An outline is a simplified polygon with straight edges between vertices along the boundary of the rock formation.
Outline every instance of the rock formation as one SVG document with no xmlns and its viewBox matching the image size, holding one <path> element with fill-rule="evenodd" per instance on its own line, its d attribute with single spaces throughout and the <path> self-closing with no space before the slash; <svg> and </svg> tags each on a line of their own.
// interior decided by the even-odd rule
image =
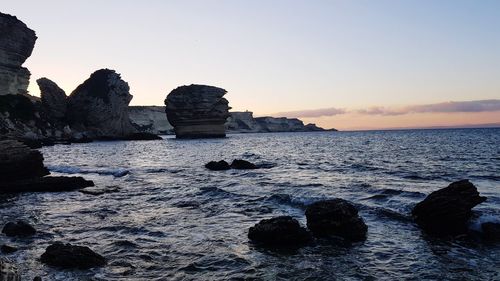
<svg viewBox="0 0 500 281">
<path fill-rule="evenodd" d="M 231 164 L 230 167 L 233 169 L 245 170 L 246 169 L 257 169 L 258 167 L 254 164 L 248 161 L 239 159 L 234 159 Z"/>
<path fill-rule="evenodd" d="M 102 69 L 95 72 L 82 84 L 75 89 L 68 98 L 68 112 L 67 116 L 70 123 L 75 128 L 81 131 L 87 131 L 93 137 L 105 136 L 108 137 L 122 137 L 136 132 L 130 122 L 128 114 L 128 105 L 133 96 L 129 93 L 129 87 L 127 83 L 121 79 L 120 75 L 113 70 L 106 69 Z"/>
<path fill-rule="evenodd" d="M 22 22 L 15 17 L 7 14 L 0 13 L 0 95 L 9 95 L 26 94 L 29 83 L 30 73 L 28 69 L 21 66 L 31 54 L 34 47 L 35 42 L 37 38 L 34 31 L 30 29 Z"/>
<path fill-rule="evenodd" d="M 223 97 L 227 92 L 223 89 L 211 86 L 198 85 L 180 86 L 169 93 L 165 101 L 167 118 L 173 126 L 177 138 L 200 138 L 225 137 L 225 126 L 226 120 L 229 116 L 228 109 L 229 111 L 228 101 Z"/>
<path fill-rule="evenodd" d="M 57 84 L 50 80 L 46 78 L 41 78 L 36 81 L 40 89 L 41 101 L 42 105 L 46 111 L 53 119 L 58 120 L 64 120 L 67 112 L 67 98 L 66 94 Z"/>
<path fill-rule="evenodd" d="M 19 237 L 30 236 L 36 234 L 36 229 L 25 221 L 20 220 L 16 222 L 8 222 L 4 227 L 1 232 L 5 234 L 5 235 L 10 237 L 14 237 L 21 236 Z"/>
<path fill-rule="evenodd" d="M 333 200 L 318 201 L 308 206 L 306 210 L 307 226 L 315 236 L 321 237 L 333 235 L 341 237 L 353 241 L 361 241 L 366 239 L 367 227 L 362 218 L 358 216 L 358 211 L 352 204 L 345 200 L 341 199 L 331 199 Z"/>
<path fill-rule="evenodd" d="M 90 248 L 82 246 L 76 246 L 69 244 L 65 244 L 58 242 L 47 247 L 45 253 L 42 254 L 41 258 L 41 262 L 49 265 L 64 268 L 71 268 L 86 269 L 103 266 L 106 264 L 106 259 L 100 255 L 91 250 Z"/>
<path fill-rule="evenodd" d="M 215 171 L 228 170 L 230 169 L 230 165 L 225 161 L 223 160 L 219 160 L 221 161 L 212 161 L 206 164 L 205 166 L 207 169 Z"/>
<path fill-rule="evenodd" d="M 450 184 L 449 186 L 431 193 L 421 202 L 416 205 L 412 211 L 412 214 L 416 222 L 426 231 L 431 234 L 438 235 L 453 235 L 462 234 L 467 232 L 467 224 L 472 215 L 472 208 L 477 205 L 485 201 L 486 197 L 479 196 L 477 189 L 472 183 L 467 180 L 461 180 Z"/>
<path fill-rule="evenodd" d="M 263 245 L 263 246 L 276 248 L 285 247 L 299 247 L 312 240 L 309 233 L 305 228 L 301 227 L 298 221 L 288 216 L 281 216 L 269 219 L 265 219 L 249 229 L 248 235 L 249 239 L 256 243 Z"/>
<path fill-rule="evenodd" d="M 174 134 L 173 126 L 169 123 L 165 114 L 165 106 L 129 106 L 129 116 L 133 126 L 139 131 L 143 132 L 166 135 L 164 134 Z"/>
</svg>

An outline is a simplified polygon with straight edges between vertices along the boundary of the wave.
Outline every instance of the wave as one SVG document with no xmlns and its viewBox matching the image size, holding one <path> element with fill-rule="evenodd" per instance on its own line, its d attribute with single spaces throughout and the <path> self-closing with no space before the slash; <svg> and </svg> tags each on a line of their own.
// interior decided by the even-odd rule
<svg viewBox="0 0 500 281">
<path fill-rule="evenodd" d="M 86 169 L 78 167 L 66 166 L 48 166 L 49 171 L 67 174 L 92 174 L 107 175 L 111 175 L 115 177 L 122 177 L 130 173 L 130 171 L 126 169 L 120 168 L 116 168 L 90 169 Z"/>
</svg>

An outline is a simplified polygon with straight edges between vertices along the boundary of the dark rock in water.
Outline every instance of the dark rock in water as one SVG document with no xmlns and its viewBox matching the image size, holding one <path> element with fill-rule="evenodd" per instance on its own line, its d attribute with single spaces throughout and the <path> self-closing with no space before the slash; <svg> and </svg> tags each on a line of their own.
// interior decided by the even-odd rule
<svg viewBox="0 0 500 281">
<path fill-rule="evenodd" d="M 412 214 L 416 222 L 427 232 L 434 235 L 452 235 L 463 234 L 467 232 L 467 224 L 472 214 L 471 208 L 485 201 L 486 197 L 479 196 L 479 193 L 474 185 L 467 180 L 462 180 L 452 183 L 447 187 L 431 193 L 421 202 L 416 205 L 412 211 Z"/>
<path fill-rule="evenodd" d="M 3 281 L 21 281 L 21 275 L 18 270 L 17 266 L 8 260 L 3 258 L 0 258 L 0 280 Z"/>
<path fill-rule="evenodd" d="M 18 141 L 12 140 L 4 140 L 0 142 L 0 187 L 9 181 L 21 179 L 31 179 L 49 174 L 49 171 L 43 166 L 43 156 L 39 151 L 33 150 Z"/>
<path fill-rule="evenodd" d="M 3 227 L 2 231 L 6 236 L 13 237 L 17 236 L 21 237 L 30 236 L 36 234 L 36 229 L 32 226 L 26 222 L 19 220 L 21 221 L 13 222 L 9 222 Z"/>
<path fill-rule="evenodd" d="M 481 224 L 481 226 L 483 234 L 483 237 L 487 240 L 496 241 L 500 241 L 500 223 L 488 222 Z"/>
<path fill-rule="evenodd" d="M 71 191 L 76 190 L 87 187 L 94 186 L 94 183 L 81 177 L 66 177 L 62 176 L 58 177 L 50 177 L 35 178 L 10 182 L 0 182 L 0 194 L 10 193 L 33 192 L 54 192 Z"/>
<path fill-rule="evenodd" d="M 205 167 L 210 170 L 218 171 L 222 170 L 226 170 L 230 169 L 230 167 L 228 163 L 226 161 L 222 160 L 220 161 L 212 161 L 206 164 Z"/>
<path fill-rule="evenodd" d="M 14 247 L 7 245 L 6 246 L 5 244 L 0 247 L 0 251 L 5 254 L 8 254 L 16 252 L 18 249 L 15 247 Z"/>
<path fill-rule="evenodd" d="M 133 96 L 129 93 L 129 87 L 127 83 L 121 79 L 120 75 L 113 70 L 106 69 L 102 69 L 95 72 L 82 84 L 77 87 L 70 95 L 67 99 L 68 102 L 67 115 L 70 125 L 80 131 L 88 131 L 94 138 L 105 137 L 124 137 L 136 132 L 129 119 L 128 112 L 128 105 Z"/>
<path fill-rule="evenodd" d="M 36 276 L 33 280 L 34 281 L 42 281 L 42 278 L 40 276 Z"/>
<path fill-rule="evenodd" d="M 305 214 L 307 219 L 307 226 L 315 236 L 322 237 L 333 235 L 334 236 L 338 236 L 353 241 L 361 241 L 366 239 L 367 227 L 362 218 L 358 214 L 358 210 L 349 202 L 339 198 L 328 200 L 315 202 L 307 207 Z"/>
<path fill-rule="evenodd" d="M 165 101 L 167 118 L 169 122 L 173 127 L 177 138 L 204 138 L 225 137 L 225 126 L 226 120 L 229 116 L 229 111 L 228 101 L 222 97 L 226 94 L 226 90 L 212 86 L 194 85 L 182 86 L 175 89 L 169 93 Z"/>
<path fill-rule="evenodd" d="M 56 120 L 61 120 L 65 118 L 67 110 L 67 98 L 66 94 L 57 84 L 50 80 L 46 78 L 41 78 L 36 81 L 40 89 L 40 93 L 42 105 L 51 117 Z"/>
<path fill-rule="evenodd" d="M 281 216 L 269 219 L 265 219 L 249 229 L 248 238 L 254 242 L 265 246 L 274 248 L 289 247 L 293 248 L 302 246 L 311 240 L 311 237 L 309 233 L 305 228 L 301 227 L 298 221 L 288 216 Z"/>
<path fill-rule="evenodd" d="M 106 259 L 102 256 L 92 251 L 90 248 L 82 246 L 74 246 L 70 244 L 65 244 L 58 242 L 47 247 L 45 253 L 42 254 L 41 258 L 41 262 L 49 265 L 64 268 L 71 268 L 86 269 L 103 266 L 106 264 Z"/>
<path fill-rule="evenodd" d="M 27 68 L 21 66 L 31 54 L 34 47 L 35 42 L 37 38 L 34 31 L 28 28 L 24 23 L 13 16 L 0 12 L 0 95 L 10 95 L 27 94 L 27 90 L 29 83 L 30 73 Z"/>
<path fill-rule="evenodd" d="M 236 159 L 231 163 L 230 167 L 234 169 L 257 169 L 258 167 L 254 164 L 245 160 Z"/>
</svg>

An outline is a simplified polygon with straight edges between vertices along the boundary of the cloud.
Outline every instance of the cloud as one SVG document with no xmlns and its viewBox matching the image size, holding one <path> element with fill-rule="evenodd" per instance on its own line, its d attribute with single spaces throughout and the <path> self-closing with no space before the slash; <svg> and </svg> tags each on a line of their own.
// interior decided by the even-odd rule
<svg viewBox="0 0 500 281">
<path fill-rule="evenodd" d="M 444 113 L 477 112 L 489 112 L 500 111 L 500 99 L 491 99 L 489 100 L 461 101 L 453 101 L 440 103 L 417 105 L 413 105 L 398 107 L 389 107 L 377 106 L 360 109 L 347 110 L 342 108 L 329 108 L 306 110 L 302 110 L 283 112 L 272 114 L 274 116 L 280 116 L 300 118 L 305 118 L 326 117 L 351 113 L 367 115 L 375 115 L 390 116 L 417 113 Z"/>
</svg>

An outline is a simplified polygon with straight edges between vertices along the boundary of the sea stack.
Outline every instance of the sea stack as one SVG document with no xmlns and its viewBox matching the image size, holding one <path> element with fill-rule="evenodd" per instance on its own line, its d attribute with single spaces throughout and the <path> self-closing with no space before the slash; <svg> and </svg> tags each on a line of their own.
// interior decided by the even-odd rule
<svg viewBox="0 0 500 281">
<path fill-rule="evenodd" d="M 34 31 L 30 29 L 22 22 L 15 17 L 7 14 L 0 13 L 0 95 L 9 95 L 26 94 L 29 83 L 30 73 L 27 68 L 21 66 L 31 54 L 37 38 Z"/>
<path fill-rule="evenodd" d="M 167 118 L 174 129 L 177 138 L 212 138 L 225 137 L 225 126 L 226 120 L 229 116 L 229 110 L 228 101 L 223 96 L 227 93 L 224 89 L 211 86 L 193 84 L 188 86 L 182 86 L 175 89 L 169 93 L 165 101 Z"/>
</svg>

